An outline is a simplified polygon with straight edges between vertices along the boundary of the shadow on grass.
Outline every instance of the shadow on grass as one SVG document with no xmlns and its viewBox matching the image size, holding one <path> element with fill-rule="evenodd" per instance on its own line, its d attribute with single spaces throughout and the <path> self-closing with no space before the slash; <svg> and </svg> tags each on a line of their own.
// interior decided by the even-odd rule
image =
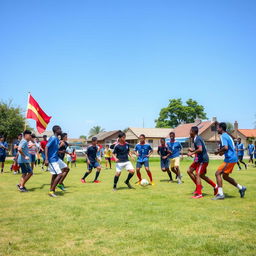
<svg viewBox="0 0 256 256">
<path fill-rule="evenodd" d="M 121 187 L 117 188 L 118 192 L 120 190 L 135 190 L 135 188 L 134 187 L 130 189 L 131 188 L 125 187 Z"/>
<path fill-rule="evenodd" d="M 29 188 L 28 191 L 35 191 L 40 189 L 41 190 L 46 186 L 50 186 L 50 184 L 42 184 L 41 186 L 32 188 Z"/>
</svg>

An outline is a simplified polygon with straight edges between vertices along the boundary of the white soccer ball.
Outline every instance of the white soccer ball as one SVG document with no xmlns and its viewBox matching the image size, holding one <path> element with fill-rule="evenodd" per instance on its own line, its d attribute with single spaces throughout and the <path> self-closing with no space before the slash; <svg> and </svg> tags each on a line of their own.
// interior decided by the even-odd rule
<svg viewBox="0 0 256 256">
<path fill-rule="evenodd" d="M 149 184 L 148 180 L 144 179 L 142 179 L 140 183 L 142 185 L 140 186 L 145 186 L 149 185 Z"/>
</svg>

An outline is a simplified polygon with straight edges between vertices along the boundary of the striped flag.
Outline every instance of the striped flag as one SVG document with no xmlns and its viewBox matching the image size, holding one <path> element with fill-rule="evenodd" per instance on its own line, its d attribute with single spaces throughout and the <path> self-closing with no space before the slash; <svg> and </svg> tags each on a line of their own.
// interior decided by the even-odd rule
<svg viewBox="0 0 256 256">
<path fill-rule="evenodd" d="M 45 131 L 48 124 L 50 122 L 51 116 L 48 116 L 42 109 L 34 98 L 29 93 L 28 105 L 27 110 L 27 114 L 26 118 L 35 120 L 36 122 L 37 131 L 40 133 L 42 133 Z"/>
</svg>

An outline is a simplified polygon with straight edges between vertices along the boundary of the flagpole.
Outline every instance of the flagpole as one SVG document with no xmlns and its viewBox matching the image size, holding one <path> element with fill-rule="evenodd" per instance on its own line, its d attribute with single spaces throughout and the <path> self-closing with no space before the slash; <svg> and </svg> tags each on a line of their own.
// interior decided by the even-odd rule
<svg viewBox="0 0 256 256">
<path fill-rule="evenodd" d="M 27 105 L 26 114 L 25 115 L 25 119 L 24 132 L 26 130 L 27 126 L 27 117 L 28 107 L 30 95 L 32 93 L 28 92 Z"/>
</svg>

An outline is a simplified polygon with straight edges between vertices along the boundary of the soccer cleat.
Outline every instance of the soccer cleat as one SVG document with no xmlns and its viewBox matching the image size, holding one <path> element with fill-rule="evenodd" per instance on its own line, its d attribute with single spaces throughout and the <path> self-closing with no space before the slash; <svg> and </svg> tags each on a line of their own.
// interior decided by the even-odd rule
<svg viewBox="0 0 256 256">
<path fill-rule="evenodd" d="M 81 179 L 82 184 L 83 183 L 85 183 L 87 182 L 83 179 Z"/>
<path fill-rule="evenodd" d="M 124 183 L 128 186 L 129 189 L 133 189 L 133 188 L 130 183 L 130 182 L 125 181 Z"/>
<path fill-rule="evenodd" d="M 215 197 L 218 193 L 218 188 L 214 188 L 214 195 Z"/>
<path fill-rule="evenodd" d="M 203 198 L 202 194 L 196 194 L 191 198 L 196 199 L 198 199 Z"/>
<path fill-rule="evenodd" d="M 58 184 L 57 186 L 60 190 L 65 191 L 65 187 L 61 184 Z"/>
<path fill-rule="evenodd" d="M 20 186 L 19 191 L 22 192 L 28 192 L 26 188 L 25 187 L 21 188 Z"/>
<path fill-rule="evenodd" d="M 211 199 L 214 200 L 224 200 L 225 198 L 224 194 L 222 195 L 218 194 L 213 198 Z"/>
<path fill-rule="evenodd" d="M 96 180 L 92 183 L 100 183 L 102 181 Z"/>
<path fill-rule="evenodd" d="M 152 182 L 151 180 L 150 185 L 154 186 L 155 184 L 153 180 Z"/>
<path fill-rule="evenodd" d="M 244 198 L 245 194 L 245 192 L 247 189 L 247 188 L 243 186 L 242 189 L 239 190 L 240 196 L 242 198 Z"/>
<path fill-rule="evenodd" d="M 182 182 L 179 178 L 177 183 L 179 184 L 182 184 Z"/>
<path fill-rule="evenodd" d="M 141 184 L 141 180 L 140 180 L 136 182 L 135 185 L 140 185 Z"/>
<path fill-rule="evenodd" d="M 47 194 L 51 197 L 57 197 L 57 195 L 53 192 L 55 191 L 51 191 Z"/>
<path fill-rule="evenodd" d="M 117 190 L 117 188 L 115 186 L 113 189 L 113 192 L 116 192 Z"/>
<path fill-rule="evenodd" d="M 198 194 L 196 189 L 192 194 L 196 195 L 197 194 Z"/>
</svg>

